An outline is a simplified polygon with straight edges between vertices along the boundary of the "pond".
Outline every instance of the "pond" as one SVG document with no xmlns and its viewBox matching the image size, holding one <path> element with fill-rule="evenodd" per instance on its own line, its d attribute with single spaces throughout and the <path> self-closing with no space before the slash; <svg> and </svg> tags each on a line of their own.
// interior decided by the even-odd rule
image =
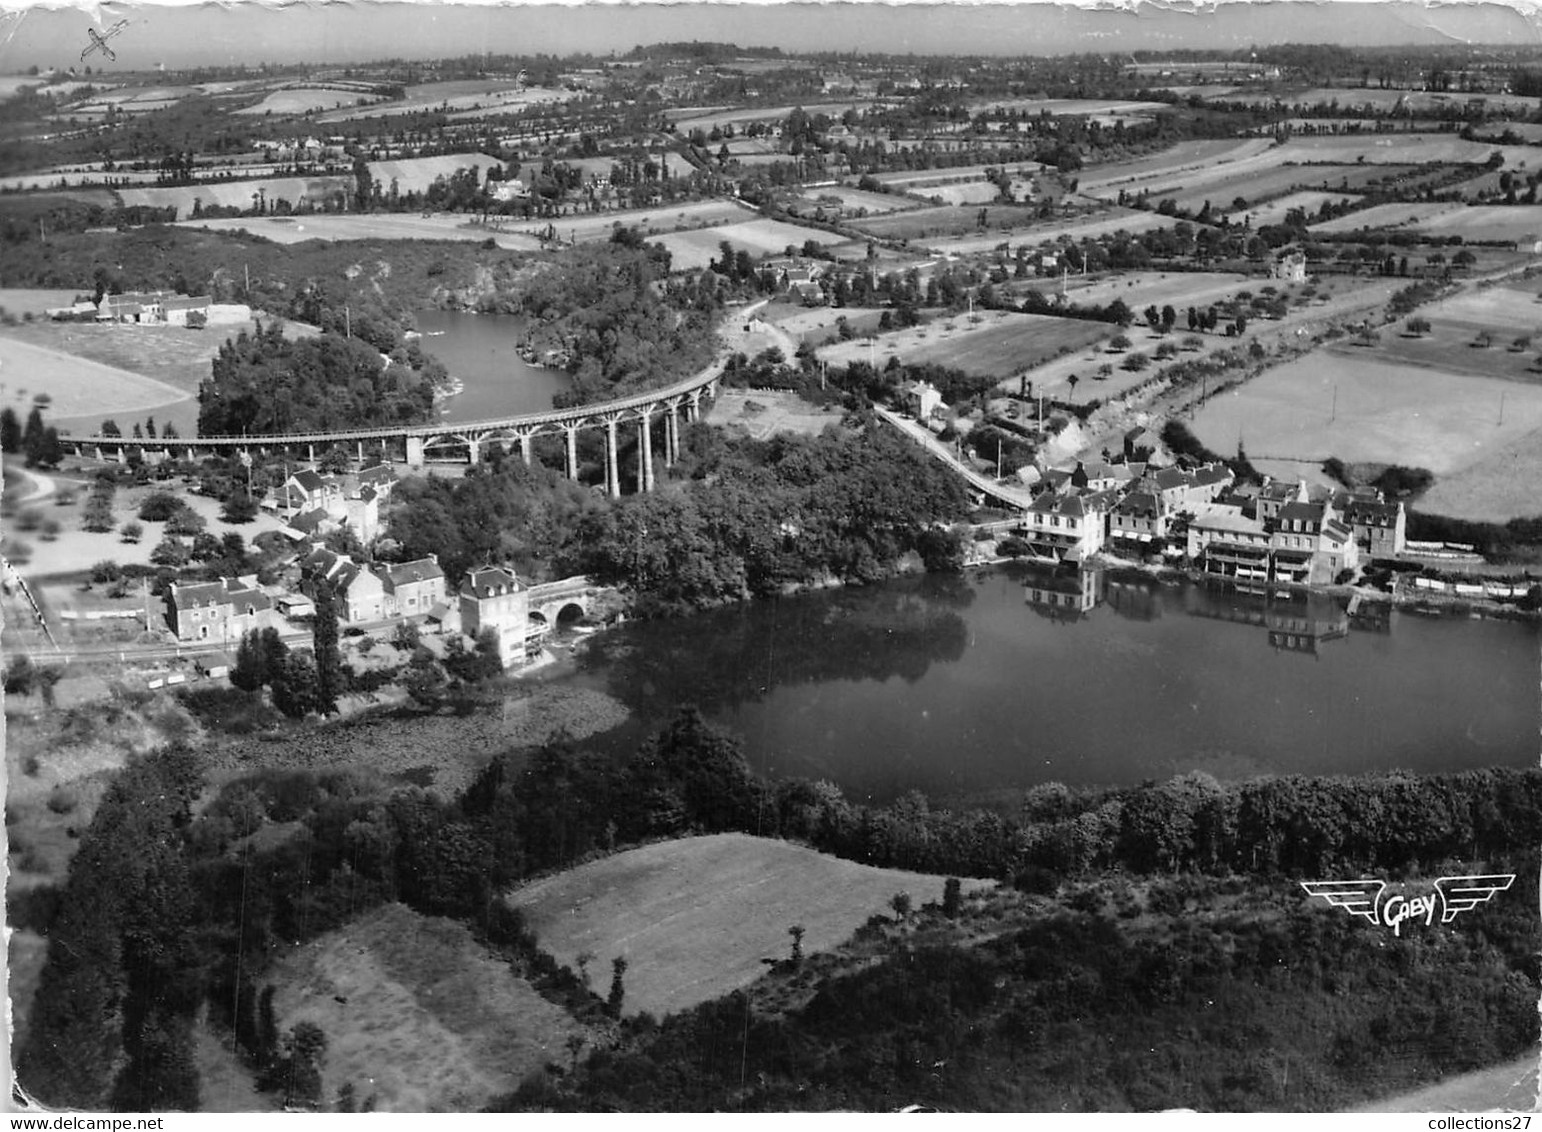
<svg viewBox="0 0 1542 1132">
<path fill-rule="evenodd" d="M 638 716 L 629 742 L 688 701 L 742 737 L 751 763 L 763 774 L 830 779 L 853 797 L 884 801 L 916 788 L 938 802 L 1006 804 L 1037 782 L 1123 785 L 1200 769 L 1228 781 L 1269 773 L 1336 774 L 1402 768 L 1425 773 L 1494 765 L 1532 766 L 1537 760 L 1539 630 L 1536 623 L 1427 617 L 1371 605 L 1351 619 L 1341 602 L 1319 595 L 1284 598 L 1090 571 L 1069 575 L 1005 565 L 963 577 L 908 578 L 871 587 L 804 594 L 669 621 L 629 624 L 593 637 L 578 677 L 624 700 Z"/>
</svg>

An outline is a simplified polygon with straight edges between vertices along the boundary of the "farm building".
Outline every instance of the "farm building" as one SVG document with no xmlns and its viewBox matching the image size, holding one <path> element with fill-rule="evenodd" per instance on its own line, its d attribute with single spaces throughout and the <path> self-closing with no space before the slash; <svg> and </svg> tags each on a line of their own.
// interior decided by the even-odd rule
<svg viewBox="0 0 1542 1132">
<path fill-rule="evenodd" d="M 1273 278 L 1286 282 L 1302 283 L 1307 280 L 1306 259 L 1304 252 L 1298 249 L 1287 251 L 1280 255 L 1273 264 L 1272 273 Z"/>
</svg>

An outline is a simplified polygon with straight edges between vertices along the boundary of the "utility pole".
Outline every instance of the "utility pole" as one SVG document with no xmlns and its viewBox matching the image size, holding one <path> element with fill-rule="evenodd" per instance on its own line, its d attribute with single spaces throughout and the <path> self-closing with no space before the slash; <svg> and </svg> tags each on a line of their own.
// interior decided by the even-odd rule
<svg viewBox="0 0 1542 1132">
<path fill-rule="evenodd" d="M 345 337 L 351 338 L 351 313 L 348 305 L 345 303 Z"/>
<path fill-rule="evenodd" d="M 250 290 L 249 264 L 243 264 L 244 280 L 244 287 L 243 298 L 249 298 Z"/>
<path fill-rule="evenodd" d="M 1336 419 L 1337 384 L 1335 383 L 1333 387 L 1332 409 L 1330 417 L 1330 424 L 1334 423 Z"/>
<path fill-rule="evenodd" d="M 1505 393 L 1502 389 L 1501 393 L 1499 407 L 1498 425 L 1502 426 L 1503 422 L 1504 402 Z"/>
</svg>

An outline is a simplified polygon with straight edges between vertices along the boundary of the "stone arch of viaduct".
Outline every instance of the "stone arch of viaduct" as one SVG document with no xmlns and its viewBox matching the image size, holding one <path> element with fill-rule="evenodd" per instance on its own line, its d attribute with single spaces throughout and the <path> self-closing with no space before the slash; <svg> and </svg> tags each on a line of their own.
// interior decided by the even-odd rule
<svg viewBox="0 0 1542 1132">
<path fill-rule="evenodd" d="M 681 417 L 690 422 L 699 418 L 703 399 L 714 398 L 721 373 L 715 366 L 675 385 L 604 403 L 482 421 L 293 434 L 150 439 L 94 435 L 60 435 L 61 444 L 79 456 L 125 460 L 131 448 L 147 454 L 230 452 L 245 454 L 304 448 L 314 464 L 317 448 L 354 444 L 362 461 L 366 442 L 383 444 L 392 452 L 398 445 L 408 467 L 422 468 L 437 452 L 464 452 L 472 465 L 479 462 L 485 445 L 499 445 L 509 451 L 517 444 L 526 463 L 533 462 L 533 440 L 541 435 L 563 435 L 565 442 L 567 476 L 578 478 L 577 434 L 584 429 L 598 429 L 605 439 L 605 478 L 607 491 L 612 497 L 621 495 L 619 456 L 623 429 L 636 429 L 638 441 L 638 489 L 651 492 L 654 486 L 654 421 L 663 421 L 664 466 L 672 466 L 679 456 Z"/>
</svg>

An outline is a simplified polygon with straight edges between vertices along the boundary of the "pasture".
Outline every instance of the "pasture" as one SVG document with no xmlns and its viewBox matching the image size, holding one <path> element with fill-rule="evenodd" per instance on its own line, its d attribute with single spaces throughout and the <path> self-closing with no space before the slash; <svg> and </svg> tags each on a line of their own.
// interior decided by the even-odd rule
<svg viewBox="0 0 1542 1132">
<path fill-rule="evenodd" d="M 1335 189 L 1348 190 L 1351 180 L 1375 180 L 1382 167 L 1376 167 L 1369 171 L 1350 166 L 1307 166 L 1287 165 L 1264 171 L 1256 171 L 1212 179 L 1193 174 L 1192 183 L 1153 193 L 1153 197 L 1172 198 L 1180 209 L 1198 212 L 1207 201 L 1215 208 L 1230 208 L 1238 198 L 1247 206 L 1264 202 L 1298 191 L 1315 190 L 1330 192 Z"/>
<path fill-rule="evenodd" d="M 271 91 L 259 102 L 231 113 L 244 116 L 279 116 L 302 115 L 325 110 L 333 110 L 356 105 L 372 96 L 363 91 L 316 87 L 300 87 Z"/>
<path fill-rule="evenodd" d="M 1505 169 L 1523 168 L 1527 159 L 1536 160 L 1536 151 L 1524 146 L 1504 146 L 1465 140 L 1454 134 L 1408 133 L 1295 137 L 1280 147 L 1279 161 L 1301 163 L 1422 164 L 1433 162 L 1483 164 L 1496 151 L 1505 157 Z"/>
<path fill-rule="evenodd" d="M 1542 239 L 1542 205 L 1469 205 L 1464 208 L 1436 215 L 1416 225 L 1422 230 L 1438 236 L 1458 235 L 1468 242 L 1515 241 L 1523 245 L 1521 251 L 1531 251 L 1531 245 Z"/>
<path fill-rule="evenodd" d="M 1040 115 L 1046 111 L 1053 116 L 1106 116 L 1110 115 L 1133 116 L 1149 115 L 1169 107 L 1166 103 L 1143 101 L 1043 98 L 1039 99 L 1018 99 L 990 100 L 972 104 L 975 109 L 999 109 L 1014 110 L 1025 115 Z"/>
<path fill-rule="evenodd" d="M 1135 234 L 1173 226 L 1179 220 L 1155 212 L 1111 207 L 1068 219 L 1035 222 L 1004 232 L 987 231 L 978 234 L 927 240 L 926 245 L 941 253 L 962 255 L 990 251 L 1005 243 L 1015 250 L 1019 245 L 1033 248 L 1066 240 L 1077 242 L 1122 232 Z M 990 215 L 994 216 L 997 209 L 992 207 Z"/>
<path fill-rule="evenodd" d="M 0 337 L 0 403 L 11 406 L 24 420 L 36 395 L 46 393 L 51 399 L 44 416 L 51 423 L 88 414 L 129 414 L 155 410 L 191 397 L 185 389 L 124 369 L 22 340 L 8 332 Z M 173 332 L 189 335 L 197 333 L 179 328 Z"/>
<path fill-rule="evenodd" d="M 282 957 L 267 977 L 277 988 L 273 1001 L 282 1032 L 305 1020 L 320 1026 L 328 1040 L 322 1068 L 323 1096 L 330 1102 L 345 1083 L 351 1083 L 361 1104 L 373 1095 L 378 1111 L 419 1112 L 477 1111 L 497 1095 L 512 1091 L 524 1076 L 549 1062 L 568 1063 L 567 1039 L 589 1037 L 587 1029 L 512 973 L 509 964 L 476 941 L 465 926 L 452 920 L 424 917 L 397 903 L 376 909 Z"/>
<path fill-rule="evenodd" d="M 1268 151 L 1274 145 L 1270 139 L 1225 140 L 1227 139 L 1185 141 L 1155 155 L 1104 165 L 1092 166 L 1083 170 L 1079 177 L 1081 192 L 1103 196 L 1103 190 L 1112 188 L 1115 196 L 1119 187 L 1138 188 L 1142 182 L 1190 170 L 1206 169 L 1251 158 Z"/>
<path fill-rule="evenodd" d="M 986 208 L 986 229 L 1000 233 L 992 243 L 1001 243 L 1005 238 L 1005 232 L 1029 226 L 1037 218 L 1037 210 L 1031 207 L 992 204 L 987 206 L 946 205 L 920 208 L 905 212 L 866 217 L 852 222 L 851 226 L 880 239 L 926 241 L 981 232 L 979 221 L 982 206 Z"/>
<path fill-rule="evenodd" d="M 1465 207 L 1461 202 L 1399 202 L 1375 206 L 1309 226 L 1310 231 L 1326 233 L 1342 233 L 1394 228 L 1417 228 L 1446 213 L 1460 211 Z"/>
<path fill-rule="evenodd" d="M 483 154 L 461 154 L 453 155 L 369 162 L 371 177 L 379 181 L 388 192 L 394 180 L 402 192 L 426 190 L 440 175 L 448 179 L 462 169 L 473 168 L 477 169 L 479 182 L 484 179 L 488 169 L 494 167 L 502 168 L 503 163 L 499 159 Z"/>
<path fill-rule="evenodd" d="M 1138 315 L 1149 305 L 1172 305 L 1181 313 L 1189 306 L 1204 306 L 1224 300 L 1243 290 L 1257 291 L 1261 281 L 1243 275 L 1214 272 L 1158 272 L 1149 271 L 1117 274 L 1089 281 L 1073 276 L 1067 279 L 1067 300 L 1073 304 L 1104 306 L 1119 298 Z"/>
<path fill-rule="evenodd" d="M 376 214 L 312 214 L 301 217 L 245 217 L 187 220 L 179 222 L 185 226 L 228 232 L 245 231 L 280 244 L 293 244 L 311 240 L 341 241 L 371 239 L 401 239 L 481 242 L 492 238 L 500 248 L 515 251 L 537 251 L 542 246 L 535 234 L 536 222 L 528 222 L 531 235 L 524 232 L 527 222 L 519 221 L 519 231 L 468 225 L 464 217 L 456 214 L 436 214 L 427 218 L 415 213 L 381 213 Z"/>
<path fill-rule="evenodd" d="M 768 219 L 760 219 L 651 237 L 651 242 L 658 243 L 671 251 L 671 269 L 699 269 L 707 267 L 710 261 L 718 257 L 720 244 L 726 241 L 737 250 L 746 250 L 753 258 L 781 254 L 789 245 L 798 248 L 811 239 L 822 243 L 829 239 L 829 234 L 819 229 L 807 228 Z"/>
<path fill-rule="evenodd" d="M 1028 161 L 993 165 L 982 164 L 922 170 L 905 170 L 875 174 L 872 179 L 891 188 L 926 194 L 927 186 L 970 181 L 985 180 L 987 170 L 1002 168 L 1016 177 L 1032 177 L 1045 171 L 1046 167 L 1036 162 Z"/>
<path fill-rule="evenodd" d="M 1542 426 L 1542 386 L 1399 365 L 1367 352 L 1351 353 L 1347 350 L 1320 351 L 1272 370 L 1207 403 L 1192 423 L 1196 435 L 1215 451 L 1232 452 L 1240 437 L 1251 457 L 1320 461 L 1332 455 L 1350 462 L 1394 463 L 1426 467 L 1436 474 L 1435 493 L 1447 477 L 1454 481 L 1445 496 L 1460 488 L 1465 507 L 1492 514 L 1514 504 L 1517 488 L 1505 466 L 1507 455 L 1534 447 Z M 1523 513 L 1538 512 L 1534 489 Z"/>
<path fill-rule="evenodd" d="M 351 176 L 333 175 L 310 177 L 285 177 L 243 181 L 204 183 L 186 186 L 148 187 L 125 187 L 116 189 L 125 206 L 176 207 L 178 220 L 192 217 L 195 202 L 201 205 L 251 209 L 261 193 L 270 204 L 283 200 L 294 204 L 307 199 L 316 199 L 354 191 L 354 182 Z"/>
<path fill-rule="evenodd" d="M 881 335 L 871 347 L 868 342 L 854 339 L 820 348 L 817 356 L 835 366 L 873 358 L 881 368 L 892 355 L 905 365 L 931 363 L 1004 380 L 1045 362 L 1112 337 L 1118 329 L 1106 323 L 1002 311 L 982 311 L 975 314 L 943 317 L 916 327 Z"/>
<path fill-rule="evenodd" d="M 710 418 L 713 425 L 743 428 L 753 439 L 764 440 L 777 433 L 819 435 L 827 425 L 839 423 L 843 414 L 837 410 L 821 410 L 792 392 L 723 388 L 719 393 L 710 410 Z"/>
<path fill-rule="evenodd" d="M 933 201 L 949 205 L 976 205 L 987 204 L 1000 199 L 1000 188 L 993 182 L 980 180 L 961 183 L 942 185 L 920 185 L 908 186 L 906 191 L 916 196 L 921 196 Z"/>
<path fill-rule="evenodd" d="M 941 900 L 945 877 L 875 868 L 828 856 L 790 843 L 738 834 L 724 834 L 659 843 L 621 853 L 518 888 L 506 900 L 522 911 L 544 950 L 575 969 L 579 953 L 594 955 L 593 967 L 608 982 L 611 959 L 626 957 L 624 1013 L 664 1015 L 686 1009 L 754 983 L 764 971 L 763 959 L 786 959 L 790 951 L 789 926 L 803 925 L 805 955 L 837 948 L 872 915 L 888 913 L 890 898 L 907 891 L 915 907 Z M 966 893 L 992 883 L 965 881 Z"/>
<path fill-rule="evenodd" d="M 1309 217 L 1317 215 L 1324 204 L 1339 204 L 1343 202 L 1359 199 L 1358 194 L 1315 190 L 1292 192 L 1283 197 L 1228 213 L 1226 218 L 1231 225 L 1249 224 L 1255 229 L 1282 223 L 1291 210 L 1300 209 Z"/>
<path fill-rule="evenodd" d="M 878 193 L 841 186 L 825 187 L 806 190 L 800 199 L 800 207 L 815 208 L 822 205 L 837 207 L 850 213 L 863 212 L 869 215 L 877 215 L 914 208 L 914 202 L 901 195 L 889 193 Z"/>
<path fill-rule="evenodd" d="M 876 308 L 836 307 L 824 306 L 810 308 L 796 307 L 766 310 L 765 317 L 774 325 L 787 334 L 801 342 L 822 343 L 837 336 L 837 319 L 844 318 L 857 333 L 875 333 L 883 312 Z M 924 320 L 938 312 L 922 310 L 921 314 Z"/>
<path fill-rule="evenodd" d="M 461 80 L 421 84 L 407 88 L 405 98 L 334 110 L 317 116 L 316 121 L 327 124 L 359 119 L 440 110 L 447 112 L 452 120 L 471 118 L 488 113 L 502 113 L 528 105 L 571 97 L 566 92 L 524 87 L 513 78 Z"/>
</svg>

